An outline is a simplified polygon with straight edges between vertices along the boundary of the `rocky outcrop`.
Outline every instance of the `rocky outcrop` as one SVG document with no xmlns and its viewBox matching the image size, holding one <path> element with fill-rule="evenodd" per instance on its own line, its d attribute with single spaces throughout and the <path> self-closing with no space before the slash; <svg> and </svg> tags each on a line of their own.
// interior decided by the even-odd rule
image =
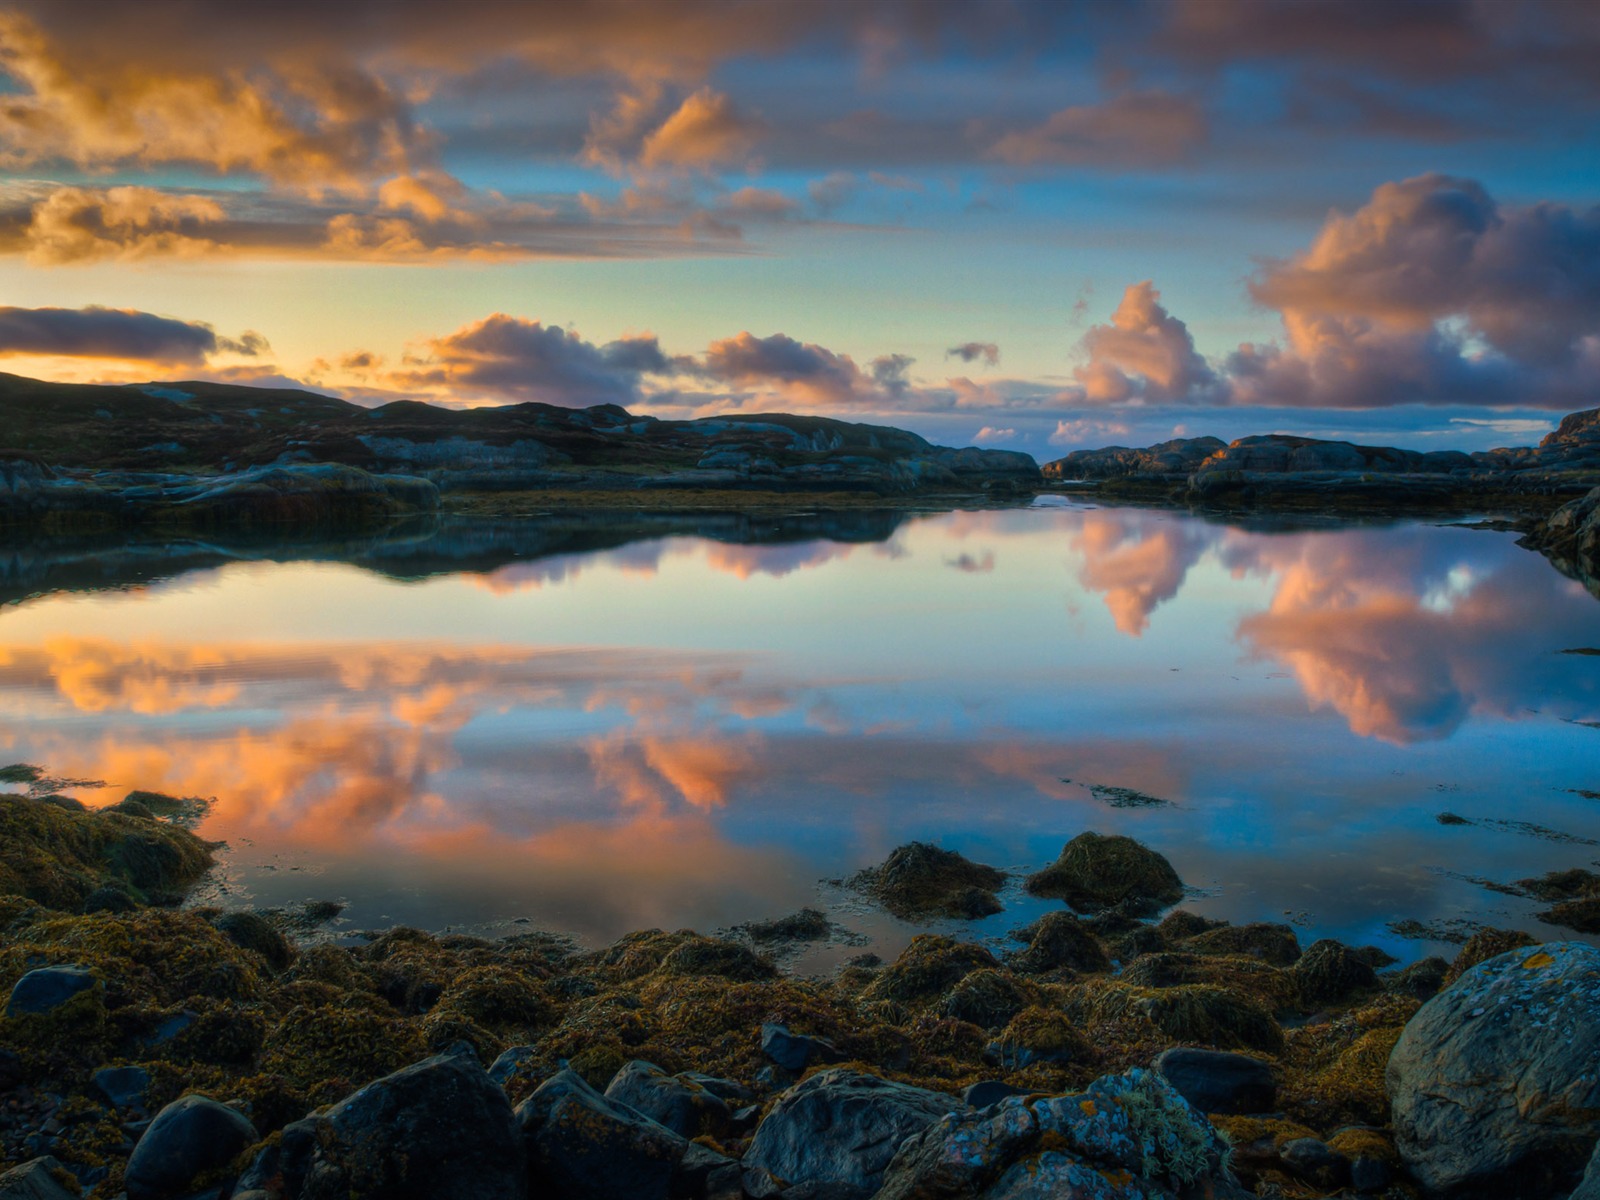
<svg viewBox="0 0 1600 1200">
<path fill-rule="evenodd" d="M 1188 476 L 1213 454 L 1226 449 L 1226 444 L 1215 436 L 1189 439 L 1174 439 L 1141 449 L 1113 446 L 1100 449 L 1076 451 L 1044 465 L 1041 470 L 1047 480 L 1100 480 L 1124 477 L 1160 479 L 1178 479 Z"/>
<path fill-rule="evenodd" d="M 1521 544 L 1543 553 L 1564 574 L 1583 583 L 1591 591 L 1600 597 L 1600 486 L 1596 486 L 1581 498 L 1568 502 L 1539 523 L 1521 540 Z"/>
<path fill-rule="evenodd" d="M 1431 1000 L 1407 1023 L 1388 1061 L 1386 1076 L 1397 1146 L 1411 1172 L 1426 1189 L 1437 1195 L 1525 1200 L 1560 1195 L 1576 1185 L 1600 1133 L 1600 949 L 1577 943 L 1554 943 L 1505 952 L 1474 967 Z"/>
<path fill-rule="evenodd" d="M 903 919 L 940 916 L 971 920 L 991 915 L 1003 909 L 995 893 L 1007 876 L 996 868 L 973 862 L 958 853 L 928 843 L 910 842 L 893 850 L 880 866 L 860 871 L 849 883 L 880 902 L 890 912 Z"/>
<path fill-rule="evenodd" d="M 531 1194 L 559 1197 L 563 1200 L 606 1200 L 626 1195 L 641 1200 L 666 1200 L 675 1175 L 688 1150 L 688 1140 L 624 1104 L 601 1095 L 577 1074 L 567 1069 L 546 1080 L 516 1111 L 527 1145 Z"/>
<path fill-rule="evenodd" d="M 965 1105 L 952 1097 L 840 1068 L 819 1072 L 784 1094 L 761 1123 L 744 1161 L 790 1183 L 846 1183 L 876 1191 L 901 1141 L 949 1113 L 965 1110 Z"/>
<path fill-rule="evenodd" d="M 1079 912 L 1115 910 L 1129 916 L 1150 916 L 1179 901 L 1183 895 L 1183 883 L 1169 862 L 1161 855 L 1126 836 L 1085 832 L 1066 844 L 1057 862 L 1027 878 L 1025 886 L 1031 895 L 1062 899 Z"/>
</svg>

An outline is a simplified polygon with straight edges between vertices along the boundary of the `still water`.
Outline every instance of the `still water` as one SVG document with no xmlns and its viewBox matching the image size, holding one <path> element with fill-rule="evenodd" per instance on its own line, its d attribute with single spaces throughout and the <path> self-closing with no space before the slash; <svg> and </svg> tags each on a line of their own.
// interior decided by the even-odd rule
<svg viewBox="0 0 1600 1200">
<path fill-rule="evenodd" d="M 648 926 L 712 929 L 820 903 L 889 954 L 914 931 L 830 885 L 910 839 L 930 840 L 1009 870 L 1038 869 L 1083 829 L 1129 833 L 1167 854 L 1194 892 L 1188 907 L 1233 920 L 1291 920 L 1312 935 L 1383 945 L 1405 961 L 1447 946 L 1393 932 L 1392 922 L 1516 925 L 1550 938 L 1532 903 L 1483 886 L 1600 860 L 1600 656 L 1563 652 L 1600 647 L 1600 602 L 1503 532 L 1426 524 L 1249 529 L 1154 510 L 1058 506 L 994 511 L 701 518 L 573 516 L 515 523 L 449 523 L 343 544 L 16 545 L 0 551 L 0 757 L 109 785 L 74 793 L 95 805 L 136 787 L 215 799 L 199 832 L 228 843 L 218 897 L 232 906 L 343 899 L 346 931 L 398 923 L 492 932 L 543 926 L 597 943 Z M 1042 911 L 1013 886 L 975 935 L 997 937 Z M 1131 789 L 1167 803 L 1129 806 L 1107 787 Z"/>
</svg>

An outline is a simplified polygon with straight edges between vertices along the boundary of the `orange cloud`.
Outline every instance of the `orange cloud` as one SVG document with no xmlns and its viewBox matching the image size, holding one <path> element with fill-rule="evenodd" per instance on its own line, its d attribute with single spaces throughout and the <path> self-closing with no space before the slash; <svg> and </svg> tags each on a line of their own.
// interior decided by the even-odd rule
<svg viewBox="0 0 1600 1200">
<path fill-rule="evenodd" d="M 739 113 L 729 97 L 705 86 L 688 96 L 660 127 L 646 137 L 641 147 L 640 162 L 647 168 L 682 168 L 704 170 L 741 163 L 749 158 L 759 127 L 757 123 Z"/>
<path fill-rule="evenodd" d="M 1162 92 L 1120 94 L 1102 104 L 1077 106 L 1058 111 L 1035 128 L 1007 133 L 996 142 L 991 154 L 1000 161 L 1020 165 L 1160 166 L 1178 162 L 1192 155 L 1208 138 L 1208 122 L 1198 103 Z"/>
<path fill-rule="evenodd" d="M 1136 516 L 1089 512 L 1070 541 L 1083 560 L 1077 576 L 1084 587 L 1102 594 L 1118 631 L 1137 638 L 1147 629 L 1152 611 L 1163 602 L 1176 595 L 1190 569 L 1199 559 L 1209 544 L 1203 534 L 1196 534 L 1188 524 L 1166 521 L 1158 523 Z"/>
</svg>

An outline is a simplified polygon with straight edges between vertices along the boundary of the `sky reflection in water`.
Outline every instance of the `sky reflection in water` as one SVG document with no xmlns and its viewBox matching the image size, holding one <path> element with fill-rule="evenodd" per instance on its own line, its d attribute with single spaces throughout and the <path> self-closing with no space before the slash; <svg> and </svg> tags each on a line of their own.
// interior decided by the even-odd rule
<svg viewBox="0 0 1600 1200">
<path fill-rule="evenodd" d="M 1555 933 L 1531 919 L 1532 906 L 1455 876 L 1508 880 L 1600 859 L 1600 848 L 1491 825 L 1440 826 L 1436 813 L 1527 822 L 1586 838 L 1600 835 L 1599 767 L 1600 659 L 1559 651 L 1600 645 L 1600 604 L 1506 534 L 1420 524 L 1261 533 L 1162 512 L 1073 507 L 902 518 L 857 516 L 842 536 L 747 544 L 626 529 L 529 558 L 474 548 L 470 571 L 442 573 L 463 531 L 319 556 L 383 566 L 405 580 L 339 561 L 232 562 L 121 592 L 49 594 L 0 611 L 0 751 L 114 785 L 88 802 L 140 787 L 217 798 L 203 833 L 227 840 L 234 901 L 275 904 L 315 895 L 347 898 L 351 924 L 473 925 L 522 917 L 599 942 L 646 925 L 714 927 L 815 903 L 819 878 L 845 876 L 910 838 L 932 839 L 1003 867 L 1038 867 L 1082 829 L 1127 831 L 1165 852 L 1202 895 L 1191 906 L 1235 920 L 1299 918 L 1312 933 L 1384 944 L 1408 960 L 1430 946 L 1394 938 L 1388 920 L 1464 918 Z M 1173 801 L 1167 808 L 1111 808 L 1089 785 L 1125 786 Z M 892 952 L 910 931 L 881 915 L 846 915 Z M 1037 914 L 1039 904 L 1010 895 L 1008 911 L 977 928 L 995 936 Z"/>
</svg>

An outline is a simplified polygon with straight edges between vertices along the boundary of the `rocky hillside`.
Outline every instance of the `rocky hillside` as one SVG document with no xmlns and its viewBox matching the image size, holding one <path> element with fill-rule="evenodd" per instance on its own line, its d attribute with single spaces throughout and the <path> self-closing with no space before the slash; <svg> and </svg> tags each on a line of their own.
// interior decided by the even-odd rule
<svg viewBox="0 0 1600 1200">
<path fill-rule="evenodd" d="M 1245 437 L 1226 444 L 1213 437 L 1177 439 L 1137 450 L 1119 446 L 1074 452 L 1041 468 L 1047 481 L 1094 486 L 1105 494 L 1167 499 L 1219 507 L 1346 507 L 1364 504 L 1440 510 L 1466 510 L 1487 503 L 1520 501 L 1546 510 L 1600 483 L 1600 408 L 1571 414 L 1536 447 L 1504 448 L 1470 454 L 1454 451 L 1423 452 L 1277 434 Z"/>
</svg>

